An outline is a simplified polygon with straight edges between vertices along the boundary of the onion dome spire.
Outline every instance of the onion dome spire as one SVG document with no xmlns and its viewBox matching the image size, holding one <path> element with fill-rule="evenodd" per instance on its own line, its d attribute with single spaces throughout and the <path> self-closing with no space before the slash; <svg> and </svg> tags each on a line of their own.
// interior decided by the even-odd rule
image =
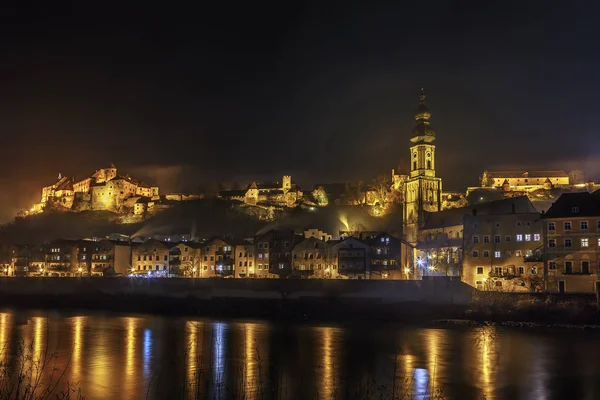
<svg viewBox="0 0 600 400">
<path fill-rule="evenodd" d="M 416 123 L 412 131 L 414 137 L 410 140 L 414 142 L 420 141 L 431 142 L 435 139 L 435 133 L 429 122 L 431 115 L 429 108 L 425 105 L 426 96 L 423 88 L 421 88 L 419 99 L 419 104 L 415 112 L 415 119 Z"/>
</svg>

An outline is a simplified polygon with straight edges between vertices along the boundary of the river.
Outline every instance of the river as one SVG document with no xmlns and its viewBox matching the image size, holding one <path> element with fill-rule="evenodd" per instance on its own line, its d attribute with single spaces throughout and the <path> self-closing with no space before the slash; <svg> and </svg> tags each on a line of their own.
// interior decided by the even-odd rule
<svg viewBox="0 0 600 400">
<path fill-rule="evenodd" d="M 283 323 L 259 321 L 222 321 L 193 318 L 82 312 L 4 310 L 0 315 L 0 360 L 6 371 L 0 387 L 0 398 L 7 389 L 8 375 L 14 376 L 20 365 L 34 377 L 40 369 L 38 391 L 57 382 L 56 393 L 70 386 L 87 399 L 388 399 L 600 399 L 600 331 L 572 329 L 512 329 L 489 326 L 417 327 L 398 324 L 339 324 Z"/>
</svg>

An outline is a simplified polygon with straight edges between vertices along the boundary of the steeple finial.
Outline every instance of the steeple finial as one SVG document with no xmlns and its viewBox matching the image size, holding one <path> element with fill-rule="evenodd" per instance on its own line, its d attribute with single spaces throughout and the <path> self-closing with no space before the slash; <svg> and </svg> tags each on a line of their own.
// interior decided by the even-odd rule
<svg viewBox="0 0 600 400">
<path fill-rule="evenodd" d="M 420 91 L 420 104 L 424 104 L 425 102 L 426 95 L 425 94 L 424 88 L 421 88 Z"/>
</svg>

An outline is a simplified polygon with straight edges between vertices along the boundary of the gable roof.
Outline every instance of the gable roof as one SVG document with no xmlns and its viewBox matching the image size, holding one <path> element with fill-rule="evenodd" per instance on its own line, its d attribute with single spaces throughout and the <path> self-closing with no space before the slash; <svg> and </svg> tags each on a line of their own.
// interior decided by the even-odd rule
<svg viewBox="0 0 600 400">
<path fill-rule="evenodd" d="M 600 190 L 593 193 L 584 192 L 572 193 L 563 193 L 552 205 L 545 214 L 543 214 L 542 218 L 555 218 L 572 217 L 595 216 L 600 216 Z"/>
<path fill-rule="evenodd" d="M 478 215 L 524 214 L 527 213 L 537 213 L 537 211 L 527 196 L 519 196 L 483 203 L 481 203 L 465 207 L 444 210 L 439 212 L 431 213 L 425 213 L 425 222 L 422 229 L 432 229 L 453 226 L 462 225 L 463 221 L 463 216 L 467 214 Z"/>
<path fill-rule="evenodd" d="M 515 171 L 485 171 L 487 176 L 493 178 L 503 178 L 507 177 L 514 178 L 532 178 L 555 177 L 568 177 L 569 176 L 566 172 L 558 170 L 538 171 L 523 171 L 517 170 Z"/>
</svg>

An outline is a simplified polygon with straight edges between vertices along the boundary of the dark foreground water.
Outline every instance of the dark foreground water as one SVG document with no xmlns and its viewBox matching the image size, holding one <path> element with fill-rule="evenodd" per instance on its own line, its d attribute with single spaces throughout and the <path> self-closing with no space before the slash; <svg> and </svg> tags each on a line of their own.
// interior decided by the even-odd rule
<svg viewBox="0 0 600 400">
<path fill-rule="evenodd" d="M 0 315 L 1 362 L 6 369 L 0 389 L 6 390 L 7 377 L 22 365 L 35 371 L 44 363 L 40 387 L 61 378 L 56 391 L 75 383 L 87 399 L 181 399 L 185 398 L 218 399 L 414 399 L 600 399 L 600 332 L 577 330 L 504 329 L 492 327 L 467 327 L 431 328 L 403 326 L 398 324 L 311 325 L 253 321 L 222 321 L 154 316 L 83 313 L 4 311 Z"/>
</svg>

